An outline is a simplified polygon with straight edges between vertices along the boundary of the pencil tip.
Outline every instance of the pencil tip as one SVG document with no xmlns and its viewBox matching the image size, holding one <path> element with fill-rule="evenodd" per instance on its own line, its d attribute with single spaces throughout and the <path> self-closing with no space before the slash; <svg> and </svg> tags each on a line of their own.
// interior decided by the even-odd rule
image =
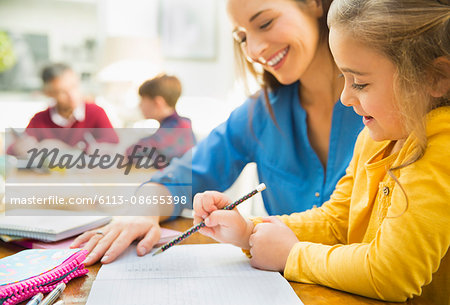
<svg viewBox="0 0 450 305">
<path fill-rule="evenodd" d="M 157 251 L 152 254 L 152 256 L 154 256 L 158 254 L 162 253 L 162 249 L 160 247 Z"/>
</svg>

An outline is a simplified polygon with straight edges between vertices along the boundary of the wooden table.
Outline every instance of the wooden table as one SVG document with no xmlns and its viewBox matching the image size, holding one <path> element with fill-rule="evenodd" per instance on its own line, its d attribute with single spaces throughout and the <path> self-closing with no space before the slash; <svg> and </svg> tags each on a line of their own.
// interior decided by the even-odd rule
<svg viewBox="0 0 450 305">
<path fill-rule="evenodd" d="M 317 285 L 305 284 L 290 282 L 292 287 L 305 305 L 320 305 L 324 304 L 343 305 L 365 304 L 374 305 L 395 305 L 410 304 L 418 305 L 417 300 L 413 300 L 403 303 L 395 303 L 383 302 L 343 292 Z M 90 290 L 101 265 L 102 264 L 98 263 L 88 268 L 90 272 L 85 276 L 71 280 L 64 292 L 62 297 L 66 304 L 73 304 L 80 305 L 86 303 Z M 180 219 L 163 224 L 163 227 L 180 231 L 184 231 L 192 225 L 192 219 L 178 218 Z M 21 247 L 0 242 L 0 258 L 13 254 L 23 249 Z M 181 243 L 187 243 L 192 244 L 213 243 L 216 241 L 197 233 Z"/>
</svg>

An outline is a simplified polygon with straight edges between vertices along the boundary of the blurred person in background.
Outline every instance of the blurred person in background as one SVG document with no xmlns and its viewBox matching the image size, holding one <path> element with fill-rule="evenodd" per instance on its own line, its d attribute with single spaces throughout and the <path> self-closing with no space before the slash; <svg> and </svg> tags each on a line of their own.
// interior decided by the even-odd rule
<svg viewBox="0 0 450 305">
<path fill-rule="evenodd" d="M 159 122 L 160 126 L 155 133 L 147 137 L 140 139 L 137 143 L 130 146 L 127 150 L 127 155 L 130 155 L 135 149 L 135 153 L 144 154 L 144 150 L 149 151 L 154 147 L 158 154 L 164 156 L 169 163 L 175 157 L 180 157 L 195 145 L 196 141 L 192 129 L 191 120 L 187 118 L 179 116 L 175 108 L 182 91 L 182 87 L 181 83 L 177 77 L 165 74 L 161 74 L 152 79 L 146 81 L 139 87 L 140 105 L 141 112 L 146 119 L 153 119 Z"/>
<path fill-rule="evenodd" d="M 55 147 L 65 149 L 69 149 L 74 147 L 80 149 L 85 149 L 92 138 L 99 143 L 118 143 L 118 137 L 113 128 L 104 110 L 99 106 L 94 103 L 85 101 L 81 92 L 79 76 L 73 71 L 71 67 L 63 63 L 55 63 L 47 66 L 42 70 L 41 76 L 43 83 L 43 93 L 52 99 L 52 103 L 46 110 L 36 113 L 30 121 L 24 133 L 15 135 L 16 139 L 8 148 L 8 154 L 25 157 L 29 149 L 37 147 Z"/>
</svg>

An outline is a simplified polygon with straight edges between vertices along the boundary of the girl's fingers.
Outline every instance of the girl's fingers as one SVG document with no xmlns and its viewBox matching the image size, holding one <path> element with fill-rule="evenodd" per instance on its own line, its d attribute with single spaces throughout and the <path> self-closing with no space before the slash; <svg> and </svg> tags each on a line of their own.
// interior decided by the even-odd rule
<svg viewBox="0 0 450 305">
<path fill-rule="evenodd" d="M 204 218 L 210 213 L 207 213 L 203 207 L 202 202 L 202 198 L 203 200 L 204 193 L 199 193 L 195 195 L 193 203 L 194 215 L 200 218 Z"/>
<path fill-rule="evenodd" d="M 203 228 L 198 231 L 203 235 L 210 237 L 214 237 L 215 233 L 214 229 L 212 228 L 203 227 Z"/>
<path fill-rule="evenodd" d="M 204 219 L 201 217 L 194 215 L 194 217 L 193 224 L 196 225 L 203 221 Z"/>
<path fill-rule="evenodd" d="M 238 220 L 236 216 L 236 214 L 231 211 L 225 210 L 217 210 L 212 213 L 205 219 L 205 223 L 207 227 L 214 227 L 220 225 L 220 226 L 229 227 L 233 227 L 236 223 Z"/>
</svg>

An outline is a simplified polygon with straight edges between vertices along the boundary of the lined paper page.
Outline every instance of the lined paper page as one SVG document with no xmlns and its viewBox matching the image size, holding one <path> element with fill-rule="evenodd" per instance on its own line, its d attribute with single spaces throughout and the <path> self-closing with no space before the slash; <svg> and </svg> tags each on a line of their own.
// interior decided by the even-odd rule
<svg viewBox="0 0 450 305">
<path fill-rule="evenodd" d="M 239 248 L 230 245 L 220 244 L 209 244 L 207 245 L 185 245 L 173 247 L 161 254 L 154 257 L 150 255 L 138 257 L 134 248 L 130 248 L 115 262 L 102 266 L 93 285 L 88 300 L 87 305 L 118 304 L 166 304 L 170 305 L 209 304 L 231 305 L 240 304 L 276 305 L 303 304 L 288 283 L 278 272 L 271 272 L 254 269 L 250 265 L 248 260 Z"/>
<path fill-rule="evenodd" d="M 97 279 L 141 279 L 158 278 L 203 277 L 232 276 L 249 274 L 261 276 L 271 272 L 254 269 L 250 266 L 248 258 L 242 252 L 239 248 L 233 246 L 221 244 L 211 244 L 209 245 L 193 245 L 175 246 L 160 254 L 153 257 L 149 254 L 143 257 L 138 257 L 134 248 L 129 248 L 125 254 L 112 264 L 103 265 L 97 276 Z"/>
</svg>

